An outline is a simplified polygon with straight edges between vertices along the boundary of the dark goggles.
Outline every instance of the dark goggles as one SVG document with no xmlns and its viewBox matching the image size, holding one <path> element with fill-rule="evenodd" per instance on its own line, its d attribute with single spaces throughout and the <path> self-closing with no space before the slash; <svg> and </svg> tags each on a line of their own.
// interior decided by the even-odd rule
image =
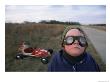
<svg viewBox="0 0 110 82">
<path fill-rule="evenodd" d="M 64 40 L 64 44 L 67 45 L 72 45 L 75 41 L 76 39 L 78 41 L 80 46 L 83 47 L 87 46 L 87 41 L 85 37 L 83 36 L 67 36 Z"/>
</svg>

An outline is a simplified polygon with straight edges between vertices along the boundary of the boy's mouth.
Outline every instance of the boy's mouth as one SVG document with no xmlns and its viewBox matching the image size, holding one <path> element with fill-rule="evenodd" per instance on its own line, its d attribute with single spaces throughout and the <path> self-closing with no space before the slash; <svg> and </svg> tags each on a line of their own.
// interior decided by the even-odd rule
<svg viewBox="0 0 110 82">
<path fill-rule="evenodd" d="M 75 47 L 73 48 L 80 49 L 79 47 Z"/>
</svg>

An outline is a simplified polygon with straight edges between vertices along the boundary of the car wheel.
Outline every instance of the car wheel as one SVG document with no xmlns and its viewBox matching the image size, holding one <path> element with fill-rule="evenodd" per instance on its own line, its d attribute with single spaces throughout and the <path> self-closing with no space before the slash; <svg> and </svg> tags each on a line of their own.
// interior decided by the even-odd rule
<svg viewBox="0 0 110 82">
<path fill-rule="evenodd" d="M 46 58 L 41 58 L 41 62 L 44 64 L 47 64 L 48 63 L 48 59 Z"/>
<path fill-rule="evenodd" d="M 23 59 L 24 58 L 23 54 L 20 54 L 20 53 L 16 55 L 16 59 Z"/>
</svg>

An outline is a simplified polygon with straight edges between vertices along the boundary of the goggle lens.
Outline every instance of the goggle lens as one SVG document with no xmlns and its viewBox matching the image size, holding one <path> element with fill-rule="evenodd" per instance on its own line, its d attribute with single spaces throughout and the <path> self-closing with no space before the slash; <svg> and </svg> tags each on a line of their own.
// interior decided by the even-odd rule
<svg viewBox="0 0 110 82">
<path fill-rule="evenodd" d="M 87 44 L 86 38 L 82 36 L 69 36 L 64 39 L 64 44 L 68 45 L 72 45 L 75 41 L 76 40 L 78 40 L 79 44 L 81 47 L 85 47 Z"/>
</svg>

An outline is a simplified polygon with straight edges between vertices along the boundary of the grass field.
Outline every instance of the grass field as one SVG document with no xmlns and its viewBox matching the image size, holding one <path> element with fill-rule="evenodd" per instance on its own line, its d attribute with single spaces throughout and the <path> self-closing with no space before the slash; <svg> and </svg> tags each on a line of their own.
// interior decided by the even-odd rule
<svg viewBox="0 0 110 82">
<path fill-rule="evenodd" d="M 46 48 L 51 48 L 55 51 L 57 51 L 61 49 L 61 36 L 64 29 L 64 25 L 52 24 L 30 24 L 32 23 L 26 24 L 16 24 L 6 23 L 5 26 L 5 70 L 6 72 L 15 71 L 19 72 L 23 72 L 27 71 L 25 72 L 47 71 L 47 64 L 45 65 L 41 63 L 39 58 L 26 58 L 22 60 L 17 60 L 16 61 L 15 56 L 17 52 L 18 46 L 21 41 L 26 41 L 30 42 L 32 47 L 44 48 L 48 49 Z M 105 66 L 102 61 L 100 57 L 96 51 L 95 50 L 91 42 L 88 40 L 89 41 L 89 45 L 90 45 L 87 50 L 88 51 L 92 54 L 93 54 L 93 56 L 96 60 L 100 66 L 101 67 L 101 71 L 105 71 Z"/>
<path fill-rule="evenodd" d="M 91 28 L 98 29 L 99 30 L 106 31 L 106 26 L 88 26 Z"/>
</svg>

